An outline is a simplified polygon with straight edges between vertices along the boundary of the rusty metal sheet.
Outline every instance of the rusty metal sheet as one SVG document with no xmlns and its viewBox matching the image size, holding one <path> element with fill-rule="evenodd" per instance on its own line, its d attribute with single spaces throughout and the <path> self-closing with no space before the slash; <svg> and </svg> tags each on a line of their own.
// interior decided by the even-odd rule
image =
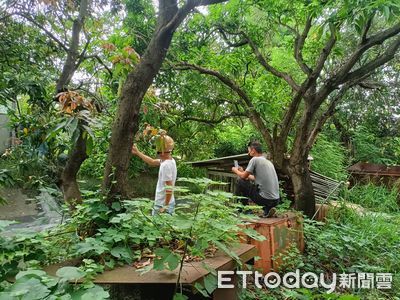
<svg viewBox="0 0 400 300">
<path fill-rule="evenodd" d="M 400 177 L 400 166 L 389 166 L 381 164 L 376 164 L 359 162 L 355 164 L 348 168 L 348 172 L 355 174 L 366 174 L 380 176 L 389 176 Z"/>
</svg>

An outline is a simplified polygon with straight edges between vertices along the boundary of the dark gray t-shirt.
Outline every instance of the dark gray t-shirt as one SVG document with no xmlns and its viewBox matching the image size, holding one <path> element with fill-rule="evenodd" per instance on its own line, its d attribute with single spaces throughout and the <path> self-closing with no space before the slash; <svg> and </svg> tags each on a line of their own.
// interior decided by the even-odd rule
<svg viewBox="0 0 400 300">
<path fill-rule="evenodd" d="M 250 160 L 248 165 L 246 171 L 254 175 L 255 179 L 255 183 L 259 186 L 260 194 L 263 198 L 270 199 L 279 199 L 279 184 L 277 175 L 274 167 L 271 161 L 267 160 L 263 155 L 258 157 L 254 157 Z"/>
</svg>

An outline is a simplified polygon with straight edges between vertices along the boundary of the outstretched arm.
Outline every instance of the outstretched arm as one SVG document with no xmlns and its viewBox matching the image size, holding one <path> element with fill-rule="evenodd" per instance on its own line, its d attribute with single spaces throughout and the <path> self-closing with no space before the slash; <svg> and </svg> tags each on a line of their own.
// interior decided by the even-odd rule
<svg viewBox="0 0 400 300">
<path fill-rule="evenodd" d="M 137 156 L 143 160 L 146 163 L 151 166 L 160 166 L 160 160 L 158 159 L 154 159 L 146 155 L 140 151 L 138 149 L 136 145 L 134 145 L 136 144 L 132 145 L 132 149 L 131 150 L 132 154 Z"/>
</svg>

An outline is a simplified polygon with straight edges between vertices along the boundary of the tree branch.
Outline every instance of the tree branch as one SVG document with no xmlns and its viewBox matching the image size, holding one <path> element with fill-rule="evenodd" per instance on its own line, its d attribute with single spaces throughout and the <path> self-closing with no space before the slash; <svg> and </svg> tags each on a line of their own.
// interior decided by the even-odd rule
<svg viewBox="0 0 400 300">
<path fill-rule="evenodd" d="M 273 67 L 269 64 L 261 53 L 258 48 L 248 35 L 243 32 L 242 34 L 244 35 L 260 64 L 269 72 L 274 75 L 285 80 L 292 88 L 292 89 L 296 91 L 300 90 L 298 85 L 290 75 L 284 72 L 279 71 Z"/>
<path fill-rule="evenodd" d="M 341 99 L 346 92 L 350 87 L 350 85 L 345 85 L 335 96 L 331 101 L 325 113 L 323 113 L 311 132 L 307 142 L 308 147 L 311 149 L 314 144 L 319 133 L 321 132 L 322 128 L 328 119 L 335 113 L 335 109 L 337 104 Z"/>
<path fill-rule="evenodd" d="M 163 28 L 163 31 L 175 31 L 177 27 L 181 24 L 186 17 L 195 7 L 201 6 L 205 6 L 226 2 L 230 0 L 187 0 L 185 4 L 177 11 L 173 17 L 168 20 L 170 20 L 167 25 Z"/>
<path fill-rule="evenodd" d="M 333 116 L 336 111 L 336 107 L 338 103 L 349 89 L 356 85 L 362 86 L 362 82 L 371 75 L 371 72 L 366 74 L 362 77 L 360 77 L 352 81 L 347 82 L 339 91 L 330 102 L 327 110 L 322 115 L 315 125 L 309 136 L 307 143 L 308 147 L 311 149 L 316 140 L 318 134 L 321 132 L 322 128 L 328 119 Z"/>
<path fill-rule="evenodd" d="M 79 39 L 82 28 L 84 24 L 84 21 L 88 13 L 88 0 L 82 0 L 80 3 L 79 14 L 73 23 L 72 31 L 72 35 L 67 53 L 67 58 L 63 67 L 62 72 L 57 82 L 56 88 L 57 92 L 63 91 L 68 84 L 71 80 L 73 75 L 76 70 L 79 53 L 78 54 L 79 44 Z"/>
<path fill-rule="evenodd" d="M 270 132 L 261 117 L 257 112 L 252 102 L 246 92 L 240 88 L 238 84 L 234 81 L 228 77 L 223 75 L 216 71 L 208 69 L 195 65 L 187 63 L 180 63 L 173 67 L 178 70 L 195 70 L 202 74 L 210 75 L 216 78 L 233 91 L 242 99 L 249 112 L 249 117 L 255 126 L 261 133 L 269 148 L 273 150 L 273 144 Z"/>
<path fill-rule="evenodd" d="M 211 125 L 215 125 L 220 123 L 227 119 L 235 117 L 247 117 L 249 116 L 245 113 L 241 113 L 237 112 L 239 113 L 233 113 L 226 115 L 224 115 L 220 117 L 217 119 L 211 118 L 213 119 L 206 119 L 194 117 L 185 117 L 182 119 L 180 119 L 180 122 L 193 121 L 201 123 L 203 123 Z"/>
<path fill-rule="evenodd" d="M 374 13 L 367 21 L 364 27 L 361 40 L 361 43 L 365 43 L 367 39 L 367 35 L 371 27 L 374 16 Z"/>
<path fill-rule="evenodd" d="M 78 69 L 81 63 L 85 60 L 86 56 L 86 54 L 88 47 L 90 43 L 90 37 L 89 37 L 86 42 L 84 48 L 81 53 L 80 52 L 79 58 L 76 64 L 75 65 L 75 69 Z"/>
<path fill-rule="evenodd" d="M 246 39 L 244 39 L 243 40 L 233 43 L 229 40 L 226 34 L 227 33 L 222 27 L 218 26 L 217 30 L 218 30 L 226 43 L 227 43 L 229 47 L 233 47 L 235 48 L 240 47 L 249 43 L 248 42 Z"/>
<path fill-rule="evenodd" d="M 280 135 L 284 140 L 288 136 L 292 123 L 295 117 L 304 94 L 308 91 L 311 86 L 315 85 L 316 82 L 328 57 L 336 42 L 336 34 L 335 29 L 332 24 L 330 27 L 331 35 L 329 39 L 326 43 L 324 47 L 321 51 L 316 66 L 312 72 L 303 83 L 295 96 L 289 106 L 289 108 L 285 114 L 282 124 L 282 129 Z"/>
<path fill-rule="evenodd" d="M 371 36 L 363 42 L 361 42 L 355 51 L 351 55 L 340 70 L 326 82 L 326 87 L 328 90 L 334 88 L 340 84 L 344 82 L 344 79 L 348 74 L 360 58 L 367 50 L 376 45 L 381 44 L 386 40 L 400 33 L 400 22 L 392 27 L 382 31 L 376 34 Z"/>
<path fill-rule="evenodd" d="M 300 67 L 304 73 L 308 75 L 311 74 L 312 70 L 304 61 L 302 52 L 304 45 L 306 39 L 311 28 L 312 22 L 312 17 L 309 15 L 307 18 L 305 26 L 303 31 L 301 35 L 300 36 L 296 30 L 296 35 L 294 51 L 294 56 Z"/>
<path fill-rule="evenodd" d="M 112 78 L 113 73 L 111 69 L 104 63 L 100 57 L 96 54 L 97 55 L 93 55 L 85 56 L 84 59 L 96 59 L 107 71 Z"/>
<path fill-rule="evenodd" d="M 68 52 L 69 50 L 67 46 L 61 41 L 51 32 L 47 29 L 41 24 L 36 21 L 35 19 L 28 15 L 23 13 L 16 13 L 16 15 L 18 15 L 24 18 L 35 25 L 36 26 L 40 29 L 45 32 L 47 36 L 48 36 L 58 44 L 64 51 Z"/>
<path fill-rule="evenodd" d="M 396 53 L 400 47 L 400 37 L 393 41 L 387 49 L 380 55 L 363 66 L 351 72 L 346 76 L 343 78 L 341 82 L 345 82 L 355 80 L 369 73 L 375 69 L 383 65 L 392 59 L 393 59 Z"/>
</svg>

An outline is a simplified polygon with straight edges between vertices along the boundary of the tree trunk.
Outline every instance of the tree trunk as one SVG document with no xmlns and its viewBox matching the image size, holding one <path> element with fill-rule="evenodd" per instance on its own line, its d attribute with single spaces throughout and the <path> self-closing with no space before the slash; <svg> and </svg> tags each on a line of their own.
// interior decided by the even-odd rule
<svg viewBox="0 0 400 300">
<path fill-rule="evenodd" d="M 81 129 L 81 133 L 76 143 L 72 148 L 69 154 L 67 163 L 61 175 L 61 189 L 62 189 L 65 202 L 70 204 L 70 208 L 74 208 L 74 201 L 81 202 L 81 195 L 77 181 L 77 174 L 81 165 L 87 157 L 86 152 L 86 140 L 82 135 L 83 133 Z M 79 65 L 81 58 L 78 52 L 79 46 L 79 39 L 85 19 L 88 13 L 88 0 L 82 0 L 80 3 L 80 8 L 78 17 L 73 21 L 72 35 L 67 53 L 67 57 L 61 74 L 56 86 L 57 93 L 68 90 L 66 89 Z"/>
<path fill-rule="evenodd" d="M 129 74 L 123 88 L 117 113 L 116 119 L 113 125 L 110 146 L 104 173 L 103 184 L 103 190 L 106 195 L 110 203 L 117 194 L 124 198 L 129 196 L 127 186 L 127 173 L 131 156 L 131 149 L 134 135 L 137 131 L 139 126 L 139 112 L 143 98 L 145 94 L 159 70 L 165 57 L 173 35 L 173 31 L 167 32 L 159 30 L 152 39 L 143 57 L 133 72 Z"/>
<path fill-rule="evenodd" d="M 314 215 L 315 211 L 315 197 L 312 183 L 309 170 L 307 166 L 307 162 L 303 163 L 294 165 L 289 168 L 289 173 L 293 186 L 294 193 L 295 197 L 295 209 L 301 211 L 310 218 Z"/>
<path fill-rule="evenodd" d="M 303 211 L 305 215 L 311 218 L 315 211 L 315 196 L 309 170 L 308 158 L 310 147 L 307 142 L 310 135 L 313 118 L 317 109 L 313 104 L 315 102 L 315 98 L 305 99 L 305 107 L 298 127 L 296 133 L 296 135 L 289 162 L 288 172 L 292 182 L 295 198 L 295 206 L 296 210 Z"/>
<path fill-rule="evenodd" d="M 80 33 L 84 24 L 84 21 L 88 13 L 88 0 L 82 0 L 80 3 L 80 8 L 78 17 L 73 21 L 72 35 L 69 46 L 67 52 L 67 57 L 65 62 L 63 68 L 62 72 L 57 82 L 56 89 L 57 93 L 65 91 L 67 86 L 71 80 L 75 72 L 79 65 L 78 58 L 79 60 L 79 43 Z"/>
<path fill-rule="evenodd" d="M 122 90 L 116 118 L 113 125 L 109 151 L 104 172 L 103 185 L 103 191 L 107 196 L 107 201 L 110 205 L 117 195 L 124 197 L 128 197 L 127 182 L 127 174 L 131 152 L 130 150 L 132 145 L 134 135 L 137 131 L 139 126 L 139 112 L 143 98 L 145 94 L 159 70 L 165 58 L 171 42 L 174 33 L 178 27 L 192 10 L 197 6 L 203 6 L 215 4 L 227 1 L 228 0 L 213 0 L 187 1 L 178 9 L 178 0 L 164 0 L 159 2 L 159 7 L 157 25 L 156 29 L 150 41 L 142 58 L 134 70 L 128 76 Z"/>
<path fill-rule="evenodd" d="M 76 204 L 82 201 L 81 195 L 77 181 L 77 174 L 79 170 L 81 165 L 87 157 L 86 150 L 86 139 L 84 136 L 85 133 L 81 131 L 81 132 L 73 150 L 70 154 L 68 160 L 64 169 L 61 176 L 61 184 L 65 202 L 68 203 L 71 209 L 74 209 Z"/>
<path fill-rule="evenodd" d="M 334 116 L 333 115 L 331 119 L 336 129 L 339 133 L 340 135 L 340 139 L 344 146 L 348 149 L 351 154 L 354 154 L 351 141 L 351 135 L 347 129 L 342 124 L 339 120 L 339 119 Z"/>
</svg>

